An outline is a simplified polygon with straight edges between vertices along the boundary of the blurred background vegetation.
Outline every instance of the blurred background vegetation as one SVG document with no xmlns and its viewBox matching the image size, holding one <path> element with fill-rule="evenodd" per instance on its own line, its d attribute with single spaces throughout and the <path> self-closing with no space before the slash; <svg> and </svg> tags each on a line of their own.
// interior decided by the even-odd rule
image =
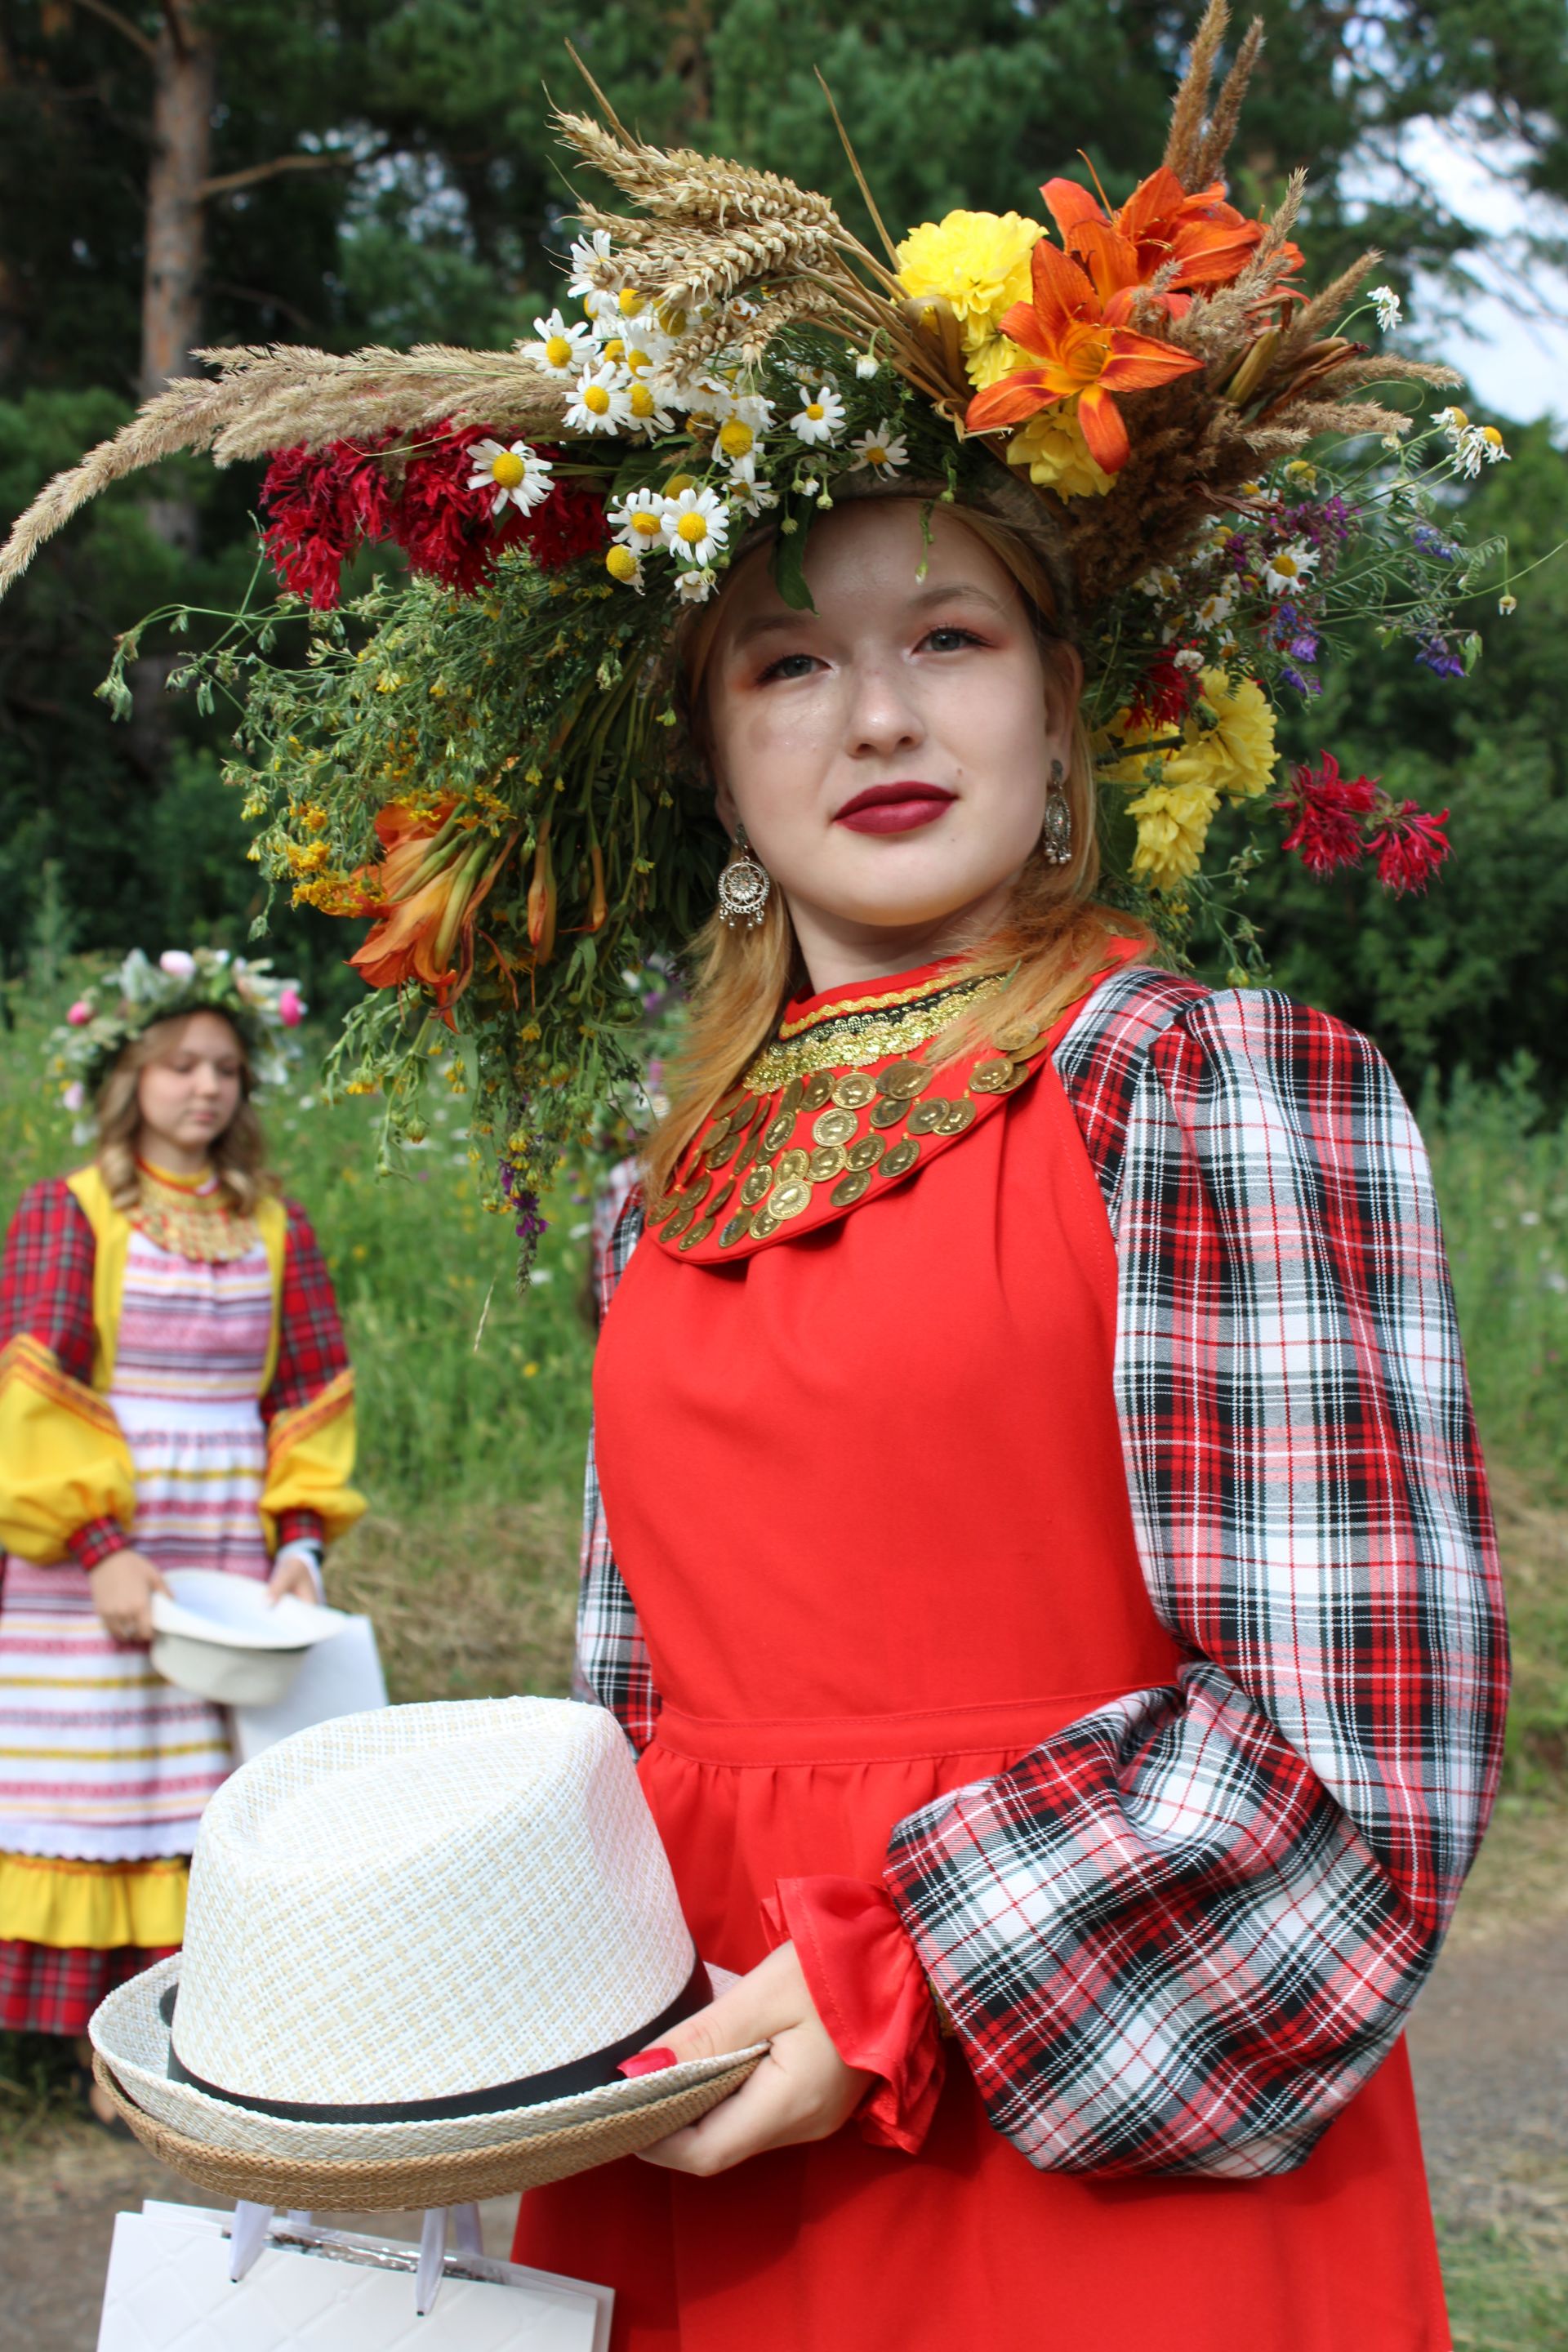
<svg viewBox="0 0 1568 2352">
<path fill-rule="evenodd" d="M 1038 182 L 1089 157 L 1118 199 L 1160 152 L 1170 84 L 1199 8 L 1148 0 L 0 0 L 0 526 L 205 342 L 508 341 L 554 302 L 574 204 L 548 131 L 548 100 L 583 98 L 562 44 L 572 37 L 626 121 L 655 139 L 735 153 L 826 189 L 866 227 L 814 73 L 825 73 L 895 229 L 960 205 L 1036 209 Z M 1394 903 L 1360 875 L 1326 888 L 1271 860 L 1251 900 L 1280 983 L 1367 1028 L 1394 1060 L 1433 1145 L 1480 1417 L 1496 1478 L 1515 1627 L 1517 1683 L 1505 1806 L 1560 1803 L 1568 1782 L 1568 1459 L 1563 1377 L 1568 1303 L 1568 560 L 1528 577 L 1511 619 L 1477 605 L 1484 657 L 1465 685 L 1435 680 L 1399 646 L 1338 671 L 1283 730 L 1286 756 L 1337 755 L 1450 818 L 1454 856 L 1426 898 Z M 368 1517 L 334 1561 L 334 1597 L 374 1609 L 396 1697 L 564 1687 L 590 1338 L 579 1307 L 587 1203 L 561 1197 L 529 1292 L 514 1296 L 510 1231 L 474 1208 L 459 1094 L 402 1181 L 374 1181 L 367 1104 L 324 1105 L 309 1077 L 268 1113 L 281 1167 L 319 1224 L 342 1297 L 360 1383 Z M 218 782 L 223 726 L 163 692 L 174 646 L 145 640 L 128 726 L 92 698 L 121 631 L 173 595 L 221 610 L 238 599 L 254 565 L 257 473 L 177 463 L 104 500 L 49 547 L 0 611 L 0 1209 L 73 1155 L 45 1077 L 45 1036 L 87 959 L 200 940 L 243 948 L 259 902 L 236 804 Z M 1319 280 L 1370 241 L 1386 247 L 1415 351 L 1441 349 L 1438 311 L 1469 302 L 1485 238 L 1401 165 L 1403 131 L 1433 121 L 1508 164 L 1516 190 L 1568 197 L 1568 13 L 1552 0 L 1262 0 L 1268 38 L 1235 162 L 1232 194 L 1251 211 L 1277 197 L 1299 161 L 1314 170 L 1303 241 Z M 1444 2243 L 1458 2341 L 1499 2351 L 1563 2346 L 1568 2270 L 1471 2230 Z M 1512 457 L 1475 487 L 1468 528 L 1507 533 L 1522 567 L 1568 536 L 1568 462 L 1546 428 L 1500 416 Z M 260 950 L 303 976 L 322 1015 L 352 1000 L 346 927 L 285 910 Z M 57 2083 L 49 2052 L 0 2047 L 0 2143 L 37 2128 Z"/>
</svg>

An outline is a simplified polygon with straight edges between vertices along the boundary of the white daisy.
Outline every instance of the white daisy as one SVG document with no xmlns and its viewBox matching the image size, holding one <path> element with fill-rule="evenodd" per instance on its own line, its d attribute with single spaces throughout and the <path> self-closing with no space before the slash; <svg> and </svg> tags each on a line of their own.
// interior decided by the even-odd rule
<svg viewBox="0 0 1568 2352">
<path fill-rule="evenodd" d="M 645 433 L 651 438 L 672 433 L 676 421 L 673 412 L 662 405 L 653 386 L 642 378 L 633 376 L 627 395 L 631 426 Z"/>
<path fill-rule="evenodd" d="M 706 565 L 726 544 L 729 524 L 722 499 L 713 490 L 689 486 L 674 498 L 666 498 L 661 519 L 664 539 L 673 553 L 689 565 Z"/>
<path fill-rule="evenodd" d="M 594 354 L 594 337 L 592 330 L 584 321 L 568 323 L 558 308 L 534 324 L 533 333 L 538 339 L 536 356 L 540 357 L 548 373 L 560 380 L 575 376 Z"/>
<path fill-rule="evenodd" d="M 1458 450 L 1461 470 L 1473 478 L 1479 471 L 1484 457 L 1489 466 L 1496 466 L 1507 457 L 1507 447 L 1497 425 L 1472 425 Z"/>
<path fill-rule="evenodd" d="M 1237 583 L 1232 580 L 1226 582 L 1202 600 L 1196 610 L 1195 618 L 1199 625 L 1206 631 L 1221 626 L 1231 617 L 1236 600 Z"/>
<path fill-rule="evenodd" d="M 596 342 L 615 334 L 621 324 L 615 292 L 595 289 L 582 296 L 582 307 Z"/>
<path fill-rule="evenodd" d="M 595 228 L 589 237 L 574 241 L 570 249 L 571 276 L 567 289 L 569 295 L 580 299 L 601 292 L 598 272 L 612 259 L 613 247 L 609 231 Z"/>
<path fill-rule="evenodd" d="M 1157 602 L 1166 601 L 1177 593 L 1181 584 L 1177 573 L 1167 565 L 1152 569 L 1139 578 L 1135 583 L 1140 593 Z"/>
<path fill-rule="evenodd" d="M 606 362 L 585 370 L 577 382 L 577 398 L 566 412 L 562 423 L 566 432 L 617 432 L 631 420 L 630 383 L 624 372 Z"/>
<path fill-rule="evenodd" d="M 1265 561 L 1265 583 L 1271 595 L 1283 597 L 1298 593 L 1319 561 L 1318 551 L 1303 541 L 1297 541 Z"/>
<path fill-rule="evenodd" d="M 612 501 L 606 511 L 616 541 L 639 557 L 664 547 L 662 519 L 667 501 L 662 492 L 639 488 L 627 493 L 625 498 Z"/>
<path fill-rule="evenodd" d="M 732 474 L 740 474 L 743 478 L 754 479 L 756 459 L 757 436 L 752 426 L 739 415 L 731 415 L 720 425 L 713 446 L 713 457 L 727 467 Z"/>
<path fill-rule="evenodd" d="M 851 445 L 859 453 L 850 471 L 868 467 L 879 476 L 902 469 L 908 461 L 907 441 L 894 432 L 892 423 L 885 418 L 876 429 L 862 436 Z"/>
<path fill-rule="evenodd" d="M 624 364 L 634 376 L 649 377 L 668 366 L 673 347 L 652 322 L 650 315 L 626 323 L 622 340 L 625 345 Z"/>
<path fill-rule="evenodd" d="M 549 497 L 553 480 L 551 462 L 536 456 L 525 442 L 519 441 L 506 446 L 488 437 L 471 445 L 468 454 L 474 468 L 468 484 L 469 489 L 492 489 L 491 513 L 499 516 L 509 503 L 526 515 Z"/>
<path fill-rule="evenodd" d="M 829 383 L 821 383 L 815 392 L 803 383 L 799 387 L 802 407 L 790 420 L 791 428 L 801 441 L 808 445 L 832 445 L 845 424 L 845 407 L 841 397 Z"/>
<path fill-rule="evenodd" d="M 705 603 L 716 583 L 716 573 L 710 568 L 685 568 L 677 581 L 677 593 L 684 600 L 694 603 Z"/>
<path fill-rule="evenodd" d="M 753 460 L 748 460 L 745 467 L 731 469 L 731 499 L 735 509 L 753 518 L 778 505 L 778 494 L 764 482 L 758 482 L 755 478 Z"/>
<path fill-rule="evenodd" d="M 732 422 L 744 425 L 755 437 L 764 434 L 774 419 L 774 404 L 761 394 L 738 392 L 731 382 L 711 375 L 705 380 L 700 399 L 692 403 L 711 418 L 716 429 Z"/>
<path fill-rule="evenodd" d="M 643 563 L 640 558 L 625 544 L 614 543 L 607 551 L 605 556 L 605 569 L 619 584 L 631 587 L 639 594 L 644 593 Z"/>
</svg>

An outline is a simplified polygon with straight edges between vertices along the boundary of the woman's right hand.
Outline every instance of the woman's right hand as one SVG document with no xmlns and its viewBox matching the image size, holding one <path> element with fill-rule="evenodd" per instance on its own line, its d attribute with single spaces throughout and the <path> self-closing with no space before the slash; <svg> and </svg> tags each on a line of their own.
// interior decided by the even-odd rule
<svg viewBox="0 0 1568 2352">
<path fill-rule="evenodd" d="M 153 1636 L 151 1604 L 154 1592 L 170 1593 L 170 1588 L 153 1561 L 129 1547 L 106 1556 L 89 1574 L 93 1606 L 109 1634 L 120 1643 L 149 1643 Z"/>
</svg>

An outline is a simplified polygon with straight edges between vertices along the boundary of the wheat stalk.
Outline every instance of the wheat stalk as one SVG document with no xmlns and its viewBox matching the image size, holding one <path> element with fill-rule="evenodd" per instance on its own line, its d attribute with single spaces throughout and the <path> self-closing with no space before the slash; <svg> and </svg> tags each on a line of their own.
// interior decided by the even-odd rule
<svg viewBox="0 0 1568 2352">
<path fill-rule="evenodd" d="M 55 476 L 16 523 L 0 555 L 0 594 L 24 572 L 38 549 L 90 500 L 118 482 L 179 452 L 208 448 L 246 394 L 239 375 L 216 383 L 199 379 L 182 379 L 144 404 L 117 434 L 90 451 L 78 465 Z"/>
<path fill-rule="evenodd" d="M 1286 360 L 1320 338 L 1323 327 L 1354 295 L 1384 258 L 1380 249 L 1371 247 L 1302 308 L 1291 323 L 1281 350 L 1281 360 Z"/>
<path fill-rule="evenodd" d="M 1375 403 L 1342 403 L 1337 401 L 1300 399 L 1264 412 L 1260 424 L 1287 425 L 1304 440 L 1321 434 L 1406 433 L 1410 418 Z"/>
<path fill-rule="evenodd" d="M 1380 356 L 1348 356 L 1326 372 L 1321 382 L 1337 395 L 1340 391 L 1385 382 L 1412 381 L 1441 388 L 1458 387 L 1464 380 L 1455 370 L 1441 364 L 1390 354 Z"/>
<path fill-rule="evenodd" d="M 0 594 L 22 574 L 39 548 L 91 499 L 120 481 L 177 453 L 209 451 L 218 467 L 292 446 L 316 449 L 336 439 L 377 438 L 391 431 L 417 431 L 448 422 L 543 436 L 559 428 L 567 395 L 526 350 L 502 353 L 474 352 L 444 346 L 421 346 L 407 353 L 375 347 L 345 356 L 304 347 L 213 349 L 195 355 L 219 370 L 217 380 L 181 379 L 144 404 L 121 431 L 50 482 L 16 522 L 0 556 Z"/>
<path fill-rule="evenodd" d="M 757 171 L 689 150 L 665 151 L 608 130 L 586 117 L 557 110 L 554 121 L 563 139 L 580 157 L 657 219 L 725 226 L 732 221 L 769 226 L 798 234 L 845 234 L 834 207 L 826 198 L 775 173 Z"/>
<path fill-rule="evenodd" d="M 1200 184 L 1195 174 L 1213 73 L 1229 16 L 1226 0 L 1209 0 L 1194 41 L 1189 65 L 1173 102 L 1172 120 L 1163 162 L 1187 190 Z"/>
<path fill-rule="evenodd" d="M 1215 105 L 1194 164 L 1193 187 L 1200 188 L 1210 184 L 1222 167 L 1235 134 L 1245 97 L 1263 44 L 1264 29 L 1261 18 L 1255 18 L 1249 26 Z"/>
</svg>

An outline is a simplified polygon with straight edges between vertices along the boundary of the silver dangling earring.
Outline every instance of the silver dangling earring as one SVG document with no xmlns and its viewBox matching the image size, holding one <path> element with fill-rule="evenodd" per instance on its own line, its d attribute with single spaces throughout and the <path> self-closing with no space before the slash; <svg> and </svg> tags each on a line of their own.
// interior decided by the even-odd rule
<svg viewBox="0 0 1568 2352">
<path fill-rule="evenodd" d="M 1065 771 L 1060 761 L 1052 760 L 1041 840 L 1041 851 L 1046 863 L 1058 866 L 1067 864 L 1072 856 L 1073 835 L 1071 813 L 1064 789 Z"/>
<path fill-rule="evenodd" d="M 760 926 L 773 886 L 772 877 L 752 851 L 742 824 L 737 824 L 733 855 L 720 874 L 717 888 L 717 908 L 721 919 L 731 929 Z"/>
</svg>

